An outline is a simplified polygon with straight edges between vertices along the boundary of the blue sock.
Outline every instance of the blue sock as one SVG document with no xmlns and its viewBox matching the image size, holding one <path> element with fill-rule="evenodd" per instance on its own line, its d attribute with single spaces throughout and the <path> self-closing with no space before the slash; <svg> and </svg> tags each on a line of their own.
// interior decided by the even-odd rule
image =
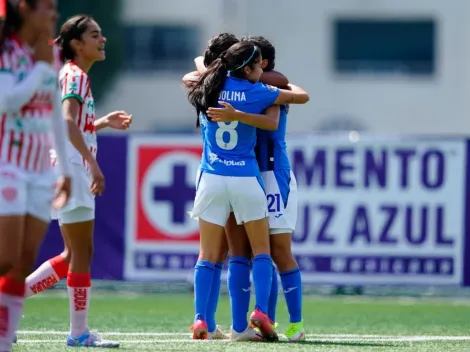
<svg viewBox="0 0 470 352">
<path fill-rule="evenodd" d="M 244 332 L 248 325 L 247 315 L 249 308 L 251 291 L 250 290 L 251 285 L 250 278 L 250 260 L 243 257 L 232 257 L 229 262 L 228 275 L 228 287 L 230 299 L 232 318 L 232 326 L 235 331 L 239 333 Z"/>
<path fill-rule="evenodd" d="M 277 272 L 275 267 L 273 267 L 273 272 L 271 288 L 268 305 L 268 313 L 267 313 L 271 321 L 274 322 L 276 321 L 276 312 L 278 297 L 279 290 L 278 283 Z"/>
<path fill-rule="evenodd" d="M 207 261 L 198 260 L 195 267 L 194 278 L 194 294 L 195 320 L 206 320 L 207 302 L 208 304 L 211 288 L 214 272 L 214 264 Z"/>
<path fill-rule="evenodd" d="M 293 323 L 302 322 L 302 286 L 300 270 L 298 267 L 290 271 L 282 273 L 280 273 L 281 281 L 288 311 L 290 316 L 290 322 Z"/>
<path fill-rule="evenodd" d="M 272 260 L 270 256 L 266 254 L 261 254 L 254 257 L 253 262 L 253 267 L 252 271 L 254 284 L 255 288 L 256 306 L 255 307 L 264 313 L 268 313 L 268 303 L 270 295 L 271 289 L 273 269 L 273 265 Z"/>
<path fill-rule="evenodd" d="M 206 322 L 208 326 L 208 332 L 214 332 L 216 328 L 216 322 L 215 317 L 217 309 L 219 299 L 221 283 L 221 276 L 224 263 L 215 263 L 214 271 L 209 299 L 207 304 L 206 315 Z"/>
</svg>

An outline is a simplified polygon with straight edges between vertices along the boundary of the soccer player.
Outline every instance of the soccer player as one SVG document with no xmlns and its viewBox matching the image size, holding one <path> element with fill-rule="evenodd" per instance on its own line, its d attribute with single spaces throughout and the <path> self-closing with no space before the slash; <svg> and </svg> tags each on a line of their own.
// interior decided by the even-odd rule
<svg viewBox="0 0 470 352">
<path fill-rule="evenodd" d="M 183 78 L 184 85 L 189 88 L 195 84 L 211 63 L 233 44 L 239 41 L 235 35 L 230 33 L 222 33 L 212 37 L 209 41 L 208 46 L 203 56 L 197 57 L 195 60 L 197 71 L 186 74 Z M 228 245 L 225 240 L 222 248 L 218 263 L 215 264 L 213 282 L 206 313 L 206 320 L 209 330 L 208 339 L 219 339 L 228 338 L 215 322 L 215 315 L 218 304 L 221 280 L 220 279 L 222 270 L 226 257 Z M 247 318 L 248 308 L 244 313 L 233 308 L 233 314 L 242 318 L 234 319 L 238 323 L 232 331 L 231 339 L 237 341 L 256 341 L 260 339 L 260 335 L 250 327 L 248 327 Z M 273 70 L 264 72 L 261 76 L 260 82 L 279 87 L 286 87 L 289 83 L 286 77 L 278 72 Z M 230 268 L 241 266 L 243 272 L 250 271 L 251 265 L 251 252 L 248 242 L 247 247 L 250 252 L 247 258 L 232 257 Z M 234 232 L 231 236 L 238 236 L 236 232 L 242 232 L 241 236 L 246 236 L 243 226 L 237 226 L 232 212 L 225 230 L 228 234 L 232 228 Z M 268 310 L 268 316 L 270 311 L 275 311 L 275 307 L 277 302 L 278 281 L 273 279 L 272 284 L 271 292 L 276 292 L 276 295 L 271 294 Z M 229 285 L 237 280 L 240 271 L 233 272 L 229 269 Z M 244 287 L 241 295 L 248 296 L 248 303 L 250 298 L 250 291 Z M 277 120 L 276 119 L 276 127 L 271 129 L 277 129 Z M 268 116 L 261 116 L 263 120 Z M 269 124 L 269 120 L 265 120 L 270 128 Z M 248 286 L 251 285 L 248 278 Z M 236 331 L 242 331 L 238 334 Z"/>
<path fill-rule="evenodd" d="M 258 114 L 275 104 L 294 103 L 304 103 L 308 101 L 308 94 L 281 90 L 258 83 L 261 73 L 261 57 L 258 47 L 248 43 L 239 43 L 234 45 L 213 63 L 194 86 L 190 88 L 188 98 L 197 111 L 203 139 L 203 154 L 192 217 L 199 218 L 201 242 L 201 255 L 195 269 L 195 318 L 192 327 L 194 332 L 193 337 L 203 339 L 207 337 L 207 325 L 205 321 L 205 314 L 213 276 L 214 266 L 219 254 L 224 235 L 224 227 L 232 210 L 238 224 L 244 224 L 254 256 L 253 263 L 253 274 L 256 296 L 255 310 L 250 317 L 251 325 L 258 327 L 265 340 L 277 340 L 277 335 L 272 326 L 266 313 L 272 278 L 272 261 L 270 255 L 267 216 L 267 205 L 254 150 L 256 139 L 256 128 L 246 124 L 246 116 L 230 123 L 214 123 L 205 115 L 208 108 L 217 106 L 219 101 L 230 101 L 238 108 L 252 114 Z"/>
<path fill-rule="evenodd" d="M 1 3 L 0 50 L 0 250 L 0 351 L 11 351 L 12 345 L 22 312 L 25 292 L 25 279 L 34 266 L 36 255 L 49 223 L 51 204 L 57 208 L 64 206 L 67 202 L 71 192 L 71 167 L 65 154 L 66 138 L 66 128 L 61 115 L 60 92 L 57 85 L 57 72 L 53 70 L 53 48 L 49 41 L 54 33 L 58 16 L 54 0 L 6 0 Z M 53 141 L 58 150 L 60 169 L 56 196 L 54 188 L 57 178 L 50 166 L 49 151 Z"/>
<path fill-rule="evenodd" d="M 205 316 L 208 329 L 207 339 L 214 340 L 225 339 L 229 338 L 217 323 L 215 317 L 217 309 L 220 293 L 222 268 L 225 262 L 228 249 L 227 239 L 223 239 L 219 256 L 214 266 L 214 271 L 212 283 Z M 225 51 L 229 49 L 233 45 L 239 42 L 238 38 L 233 33 L 221 33 L 210 38 L 203 57 L 199 57 L 195 59 L 196 66 L 202 64 L 199 68 L 205 72 L 207 67 Z M 183 77 L 183 83 L 188 88 L 196 84 L 203 72 L 194 71 L 187 74 Z"/>
<path fill-rule="evenodd" d="M 200 77 L 207 69 L 207 67 L 225 51 L 235 44 L 239 42 L 238 38 L 233 34 L 229 33 L 221 33 L 210 38 L 207 49 L 205 51 L 204 56 L 195 59 L 196 67 L 198 71 L 190 72 L 183 77 L 183 82 L 186 87 L 191 87 L 198 81 Z M 224 239 L 218 261 L 215 265 L 214 270 L 213 281 L 206 312 L 206 322 L 208 326 L 208 339 L 227 339 L 228 337 L 218 325 L 216 325 L 215 316 L 218 304 L 221 282 L 221 275 L 223 266 L 227 256 L 228 245 Z M 263 73 L 260 80 L 261 82 L 274 85 L 286 86 L 288 82 L 286 78 L 277 72 L 272 71 L 267 73 Z M 243 334 L 234 334 L 232 338 L 247 340 L 260 340 L 260 335 L 248 327 Z M 270 120 L 265 120 L 269 128 Z M 274 282 L 277 289 L 277 279 Z"/>
<path fill-rule="evenodd" d="M 103 35 L 99 26 L 91 17 L 84 15 L 77 15 L 64 22 L 57 41 L 61 49 L 62 59 L 65 64 L 60 73 L 60 83 L 62 90 L 62 104 L 63 114 L 69 129 L 68 157 L 72 163 L 72 170 L 74 178 L 73 194 L 68 204 L 52 217 L 58 219 L 66 248 L 63 255 L 58 256 L 45 263 L 35 272 L 28 277 L 27 286 L 30 294 L 35 293 L 31 289 L 38 282 L 53 274 L 57 281 L 67 275 L 67 284 L 69 296 L 70 318 L 70 333 L 66 341 L 67 346 L 102 347 L 108 348 L 120 346 L 118 342 L 104 340 L 98 335 L 88 329 L 87 321 L 91 290 L 90 268 L 93 254 L 93 231 L 95 211 L 95 196 L 103 193 L 105 187 L 104 177 L 96 160 L 97 146 L 96 132 L 106 127 L 123 130 L 128 128 L 133 117 L 122 111 L 113 112 L 95 121 L 95 108 L 88 73 L 94 63 L 105 59 L 105 47 L 106 39 Z M 66 252 L 70 252 L 70 266 L 68 265 Z"/>
<path fill-rule="evenodd" d="M 291 237 L 296 225 L 297 213 L 297 186 L 295 177 L 291 170 L 286 148 L 287 106 L 281 106 L 279 126 L 276 131 L 268 131 L 260 129 L 256 132 L 258 136 L 256 148 L 258 162 L 266 189 L 268 203 L 271 253 L 273 259 L 280 273 L 284 293 L 290 317 L 290 325 L 285 334 L 289 341 L 294 342 L 305 340 L 305 335 L 302 320 L 302 291 L 300 271 L 296 261 L 291 252 Z M 259 47 L 263 58 L 262 67 L 265 72 L 273 71 L 275 64 L 275 48 L 266 38 L 259 36 L 249 36 L 242 38 L 242 42 L 248 42 Z M 230 242 L 232 253 L 246 258 L 246 244 L 241 240 L 243 236 L 234 236 L 235 241 Z M 274 323 L 278 291 L 276 286 L 272 291 L 268 312 L 270 319 Z M 213 114 L 211 110 L 218 111 L 224 114 L 234 114 L 233 109 L 229 106 L 224 110 L 209 109 L 209 116 L 213 117 L 215 121 L 221 121 L 222 115 Z"/>
</svg>

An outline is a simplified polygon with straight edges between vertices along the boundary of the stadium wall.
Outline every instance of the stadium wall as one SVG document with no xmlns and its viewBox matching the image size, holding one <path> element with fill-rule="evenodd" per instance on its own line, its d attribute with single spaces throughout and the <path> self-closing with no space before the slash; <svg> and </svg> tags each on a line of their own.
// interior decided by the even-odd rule
<svg viewBox="0 0 470 352">
<path fill-rule="evenodd" d="M 294 134 L 288 137 L 289 153 L 299 189 L 298 227 L 293 237 L 293 247 L 306 283 L 342 285 L 470 285 L 470 139 L 462 137 L 385 136 L 352 133 L 339 135 Z M 102 135 L 99 139 L 100 148 L 98 158 L 106 178 L 107 188 L 103 196 L 97 198 L 95 253 L 92 274 L 94 279 L 159 282 L 185 281 L 190 275 L 198 254 L 198 223 L 190 219 L 186 212 L 192 207 L 195 179 L 201 153 L 201 145 L 199 136 L 175 135 L 146 135 L 112 136 Z M 63 247 L 57 225 L 53 223 L 42 247 L 39 263 L 59 253 Z"/>
</svg>

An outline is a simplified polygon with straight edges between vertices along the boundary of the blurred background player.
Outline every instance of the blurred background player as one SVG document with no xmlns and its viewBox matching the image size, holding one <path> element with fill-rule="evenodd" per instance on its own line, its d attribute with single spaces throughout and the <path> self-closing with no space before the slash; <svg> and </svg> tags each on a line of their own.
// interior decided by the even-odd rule
<svg viewBox="0 0 470 352">
<path fill-rule="evenodd" d="M 49 39 L 53 37 L 58 16 L 54 0 L 8 0 L 1 4 L 2 12 L 0 35 L 0 107 L 1 117 L 0 142 L 0 307 L 1 314 L 0 325 L 0 351 L 10 351 L 23 309 L 25 290 L 25 279 L 33 268 L 38 250 L 49 224 L 51 204 L 58 208 L 66 204 L 71 193 L 70 165 L 65 152 L 67 131 L 61 114 L 60 93 L 57 84 L 57 73 L 53 68 L 53 48 Z M 50 165 L 49 150 L 52 146 L 53 138 L 58 151 L 57 156 L 60 163 L 60 176 L 58 181 L 57 192 L 54 200 L 54 185 L 57 179 Z"/>
<path fill-rule="evenodd" d="M 95 196 L 103 193 L 105 187 L 104 177 L 96 160 L 97 146 L 96 131 L 106 127 L 118 129 L 128 129 L 133 117 L 122 111 L 114 112 L 102 118 L 95 120 L 95 108 L 88 73 L 94 63 L 105 59 L 105 48 L 106 38 L 102 35 L 101 28 L 91 17 L 84 15 L 76 15 L 65 22 L 62 27 L 57 42 L 61 48 L 62 60 L 65 64 L 60 73 L 60 82 L 62 90 L 62 105 L 63 113 L 69 129 L 68 157 L 71 162 L 74 179 L 73 195 L 69 203 L 52 217 L 58 219 L 65 246 L 64 252 L 40 266 L 27 280 L 28 295 L 34 294 L 35 284 L 52 275 L 59 281 L 67 275 L 71 324 L 66 343 L 70 346 L 101 347 L 119 347 L 119 342 L 104 340 L 97 334 L 89 330 L 87 322 L 91 291 L 91 281 L 90 270 L 93 253 L 93 233 L 95 210 Z"/>
<path fill-rule="evenodd" d="M 300 270 L 291 250 L 291 237 L 296 225 L 297 215 L 297 186 L 294 174 L 291 169 L 287 153 L 286 136 L 288 106 L 281 105 L 279 126 L 276 131 L 269 131 L 258 128 L 256 151 L 258 162 L 266 189 L 268 204 L 270 235 L 271 255 L 279 271 L 290 319 L 290 324 L 285 334 L 289 341 L 294 342 L 305 340 L 305 334 L 302 319 L 302 288 Z M 265 72 L 273 71 L 275 64 L 275 49 L 272 43 L 262 36 L 248 36 L 241 38 L 242 42 L 249 42 L 259 47 L 263 58 L 262 67 Z M 275 322 L 276 305 L 278 294 L 277 285 L 272 285 L 268 314 L 272 322 Z M 219 110 L 219 115 L 209 113 L 217 122 L 221 118 L 230 119 L 230 115 L 235 116 L 230 108 Z M 242 243 L 229 243 L 234 250 L 243 250 L 247 245 Z M 298 87 L 289 85 L 293 91 L 303 91 Z M 243 236 L 236 236 L 239 241 Z"/>
</svg>

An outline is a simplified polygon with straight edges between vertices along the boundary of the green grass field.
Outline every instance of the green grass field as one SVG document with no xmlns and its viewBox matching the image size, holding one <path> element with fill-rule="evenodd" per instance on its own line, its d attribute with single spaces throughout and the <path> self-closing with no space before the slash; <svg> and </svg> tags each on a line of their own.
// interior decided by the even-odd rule
<svg viewBox="0 0 470 352">
<path fill-rule="evenodd" d="M 130 351 L 255 351 L 259 352 L 276 351 L 329 351 L 333 352 L 358 351 L 398 351 L 407 352 L 442 351 L 470 351 L 470 301 L 433 300 L 425 299 L 323 298 L 306 296 L 304 304 L 304 321 L 308 340 L 300 345 L 285 342 L 273 343 L 238 343 L 207 341 L 191 341 L 188 327 L 192 319 L 192 298 L 190 294 L 125 294 L 100 292 L 93 295 L 90 319 L 90 327 L 99 331 L 104 337 L 121 341 L 121 350 Z M 65 347 L 65 339 L 68 326 L 68 297 L 55 291 L 28 299 L 18 335 L 19 340 L 13 351 L 66 351 L 75 349 Z M 228 331 L 230 324 L 229 301 L 225 295 L 221 300 L 218 312 L 218 323 Z M 283 297 L 280 297 L 278 311 L 279 333 L 283 332 L 287 325 L 288 319 Z"/>
</svg>

